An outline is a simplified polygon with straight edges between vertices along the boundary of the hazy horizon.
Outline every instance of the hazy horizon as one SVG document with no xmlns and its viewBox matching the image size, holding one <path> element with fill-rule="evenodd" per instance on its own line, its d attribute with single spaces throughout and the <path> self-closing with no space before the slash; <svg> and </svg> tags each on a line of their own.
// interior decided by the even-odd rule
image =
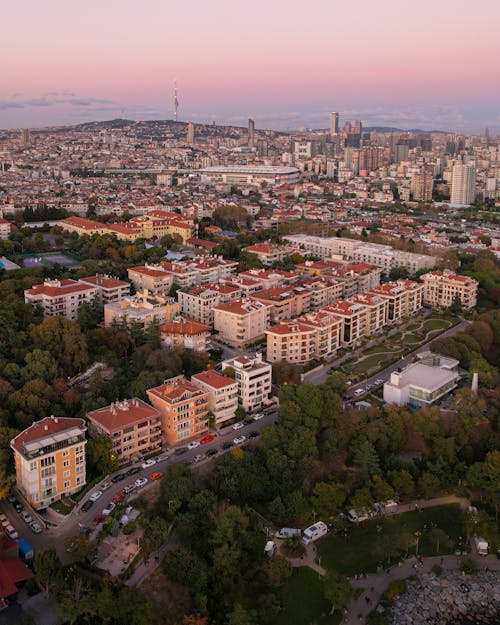
<svg viewBox="0 0 500 625">
<path fill-rule="evenodd" d="M 397 0 L 360 0 L 354 9 L 350 3 L 310 0 L 306 11 L 297 0 L 267 2 L 263 0 L 203 3 L 199 0 L 177 5 L 159 0 L 145 0 L 139 5 L 131 0 L 88 0 L 84 8 L 59 0 L 19 0 L 4 7 L 4 63 L 0 93 L 0 128 L 41 127 L 107 120 L 119 117 L 143 120 L 172 118 L 174 80 L 179 90 L 179 120 L 210 123 L 244 125 L 251 116 L 258 127 L 279 130 L 328 127 L 330 111 L 340 111 L 341 121 L 361 119 L 365 125 L 481 133 L 487 125 L 493 133 L 500 131 L 500 41 L 496 32 L 500 17 L 500 4 L 482 0 L 471 3 L 464 0 L 422 0 L 402 8 Z"/>
</svg>

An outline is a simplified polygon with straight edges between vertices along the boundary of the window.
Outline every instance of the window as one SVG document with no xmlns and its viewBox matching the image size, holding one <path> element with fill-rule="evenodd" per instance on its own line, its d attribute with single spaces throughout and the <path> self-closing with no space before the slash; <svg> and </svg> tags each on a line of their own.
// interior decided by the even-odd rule
<svg viewBox="0 0 500 625">
<path fill-rule="evenodd" d="M 70 465 L 70 461 L 69 460 L 65 460 L 63 463 L 63 467 L 68 467 Z"/>
<path fill-rule="evenodd" d="M 30 462 L 29 470 L 32 471 L 36 470 L 37 466 L 37 462 L 35 461 L 31 461 L 33 462 Z"/>
<path fill-rule="evenodd" d="M 70 481 L 65 481 L 63 485 L 65 489 L 66 488 L 69 488 L 70 486 Z"/>
<path fill-rule="evenodd" d="M 70 476 L 70 471 L 64 471 L 63 476 L 65 478 L 71 477 Z"/>
<path fill-rule="evenodd" d="M 63 451 L 63 456 L 66 457 L 69 455 L 69 450 L 67 449 Z"/>
</svg>

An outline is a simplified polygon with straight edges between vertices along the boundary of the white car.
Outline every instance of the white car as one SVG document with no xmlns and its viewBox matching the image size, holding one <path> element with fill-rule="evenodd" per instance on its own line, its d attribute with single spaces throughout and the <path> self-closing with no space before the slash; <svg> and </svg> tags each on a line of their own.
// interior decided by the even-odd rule
<svg viewBox="0 0 500 625">
<path fill-rule="evenodd" d="M 148 480 L 147 478 L 140 478 L 136 479 L 134 484 L 136 488 L 141 488 L 147 484 Z"/>
<path fill-rule="evenodd" d="M 103 509 L 102 514 L 105 516 L 107 516 L 111 514 L 115 508 L 117 506 L 112 502 L 111 502 L 107 504 L 107 506 Z"/>
<path fill-rule="evenodd" d="M 363 388 L 359 388 L 355 390 L 354 393 L 355 396 L 359 396 L 365 393 L 365 389 Z"/>
<path fill-rule="evenodd" d="M 234 445 L 238 445 L 243 443 L 246 439 L 246 436 L 244 435 L 240 435 L 242 436 L 236 437 L 233 440 Z"/>
<path fill-rule="evenodd" d="M 32 522 L 30 525 L 31 530 L 36 534 L 38 534 L 42 532 L 42 527 L 36 522 Z"/>
<path fill-rule="evenodd" d="M 146 469 L 151 467 L 155 465 L 156 463 L 156 459 L 151 458 L 142 463 L 141 466 L 142 469 Z"/>
<path fill-rule="evenodd" d="M 21 516 L 23 520 L 24 520 L 26 524 L 29 524 L 33 522 L 33 518 L 32 517 L 30 514 L 23 510 L 21 513 Z"/>
<path fill-rule="evenodd" d="M 18 539 L 18 534 L 17 532 L 12 525 L 8 525 L 4 530 L 5 532 L 11 539 L 16 540 Z"/>
<path fill-rule="evenodd" d="M 384 380 L 379 378 L 374 381 L 374 384 L 379 385 L 383 384 L 384 382 Z"/>
<path fill-rule="evenodd" d="M 166 460 L 171 456 L 169 455 L 171 454 L 167 453 L 160 456 L 156 459 L 156 463 L 158 463 L 162 462 Z"/>
<path fill-rule="evenodd" d="M 253 420 L 256 421 L 260 420 L 261 419 L 265 416 L 264 413 L 260 412 L 258 413 L 257 413 L 253 416 Z"/>
<path fill-rule="evenodd" d="M 191 441 L 187 446 L 189 450 L 192 450 L 200 446 L 200 442 L 198 441 Z"/>
<path fill-rule="evenodd" d="M 93 501 L 94 502 L 98 500 L 102 495 L 103 494 L 102 491 L 98 490 L 97 490 L 89 496 L 89 500 Z"/>
<path fill-rule="evenodd" d="M 242 422 L 237 422 L 232 426 L 233 430 L 238 430 L 244 427 L 245 424 Z"/>
<path fill-rule="evenodd" d="M 195 464 L 204 460 L 206 456 L 203 454 L 198 454 L 193 458 L 192 463 Z"/>
</svg>

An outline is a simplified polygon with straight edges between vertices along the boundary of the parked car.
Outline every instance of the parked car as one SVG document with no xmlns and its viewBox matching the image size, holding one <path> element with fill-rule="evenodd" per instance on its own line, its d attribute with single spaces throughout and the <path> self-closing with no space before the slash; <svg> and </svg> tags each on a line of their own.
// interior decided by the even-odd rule
<svg viewBox="0 0 500 625">
<path fill-rule="evenodd" d="M 200 441 L 193 441 L 189 443 L 187 447 L 189 449 L 187 450 L 192 450 L 200 446 Z"/>
<path fill-rule="evenodd" d="M 101 522 L 105 520 L 106 517 L 102 514 L 100 514 L 93 518 L 93 524 L 96 525 L 100 524 Z"/>
<path fill-rule="evenodd" d="M 249 432 L 247 436 L 250 439 L 258 437 L 260 434 L 260 432 L 256 430 Z"/>
<path fill-rule="evenodd" d="M 231 441 L 227 441 L 222 445 L 222 449 L 225 450 L 226 450 L 232 447 L 235 444 Z"/>
<path fill-rule="evenodd" d="M 7 496 L 7 500 L 12 504 L 14 504 L 16 502 L 16 498 L 10 491 Z"/>
<path fill-rule="evenodd" d="M 125 495 L 126 494 L 122 491 L 114 495 L 113 499 L 112 497 L 112 502 L 115 504 L 119 504 L 124 499 Z"/>
<path fill-rule="evenodd" d="M 141 464 L 142 469 L 146 469 L 151 467 L 155 465 L 156 464 L 156 460 L 152 458 L 145 461 Z"/>
<path fill-rule="evenodd" d="M 375 386 L 376 385 L 380 385 L 384 383 L 384 380 L 379 378 L 374 381 Z"/>
<path fill-rule="evenodd" d="M 111 480 L 114 483 L 116 483 L 121 481 L 125 479 L 126 475 L 125 473 L 119 473 L 112 477 Z"/>
<path fill-rule="evenodd" d="M 233 430 L 238 430 L 244 427 L 245 424 L 241 421 L 236 423 L 232 426 Z"/>
<path fill-rule="evenodd" d="M 81 508 L 82 512 L 88 512 L 93 505 L 94 503 L 94 501 L 90 499 L 88 499 L 82 506 Z"/>
<path fill-rule="evenodd" d="M 90 495 L 89 500 L 93 502 L 97 501 L 102 495 L 103 494 L 102 491 L 98 490 L 96 491 Z"/>
<path fill-rule="evenodd" d="M 253 416 L 253 420 L 256 421 L 260 420 L 261 419 L 265 416 L 264 413 L 260 412 L 258 413 L 257 413 Z"/>
<path fill-rule="evenodd" d="M 116 507 L 116 504 L 110 501 L 104 509 L 103 508 L 102 515 L 105 516 L 105 517 L 110 515 Z"/>
<path fill-rule="evenodd" d="M 140 478 L 136 479 L 134 484 L 136 488 L 141 488 L 147 484 L 148 480 L 147 478 Z"/>
<path fill-rule="evenodd" d="M 150 475 L 150 480 L 152 480 L 154 481 L 162 478 L 164 474 L 161 472 L 155 472 Z"/>
<path fill-rule="evenodd" d="M 158 463 L 163 462 L 169 458 L 170 457 L 170 453 L 166 453 L 156 458 L 156 462 Z"/>
<path fill-rule="evenodd" d="M 42 527 L 37 522 L 32 522 L 30 525 L 30 529 L 34 532 L 32 533 L 38 534 L 42 532 Z"/>
<path fill-rule="evenodd" d="M 179 447 L 181 448 L 176 448 L 173 454 L 177 456 L 185 454 L 188 450 L 186 447 Z"/>
<path fill-rule="evenodd" d="M 254 420 L 253 417 L 249 417 L 249 418 L 244 419 L 243 423 L 246 425 L 252 424 Z"/>
<path fill-rule="evenodd" d="M 4 530 L 8 537 L 9 536 L 11 539 L 16 540 L 17 540 L 19 536 L 17 532 L 13 526 L 11 525 L 7 525 L 7 526 Z"/>
<path fill-rule="evenodd" d="M 233 440 L 234 445 L 238 445 L 243 443 L 246 439 L 246 436 L 244 435 L 240 435 L 242 436 L 235 437 Z"/>
<path fill-rule="evenodd" d="M 4 513 L 0 513 L 0 523 L 1 523 L 6 520 L 7 520 L 7 518 L 5 514 Z"/>
<path fill-rule="evenodd" d="M 13 505 L 15 509 L 17 512 L 21 512 L 23 509 L 22 505 L 20 504 L 18 500 L 15 500 L 13 503 Z"/>
<path fill-rule="evenodd" d="M 8 526 L 11 525 L 10 520 L 6 517 L 1 521 L 1 525 L 2 529 L 4 529 Z"/>
<path fill-rule="evenodd" d="M 210 449 L 205 453 L 206 457 L 210 457 L 214 456 L 218 454 L 218 449 Z"/>
<path fill-rule="evenodd" d="M 192 461 L 192 464 L 196 464 L 199 462 L 200 462 L 206 458 L 205 454 L 199 454 L 195 456 Z"/>
<path fill-rule="evenodd" d="M 27 512 L 23 510 L 20 514 L 25 523 L 29 525 L 33 520 L 32 516 Z"/>
<path fill-rule="evenodd" d="M 215 438 L 215 436 L 210 434 L 208 434 L 200 440 L 200 444 L 205 444 L 210 442 L 214 440 Z"/>
<path fill-rule="evenodd" d="M 112 481 L 106 481 L 101 484 L 99 488 L 103 492 L 112 486 Z"/>
<path fill-rule="evenodd" d="M 141 467 L 137 466 L 135 467 L 131 467 L 131 468 L 127 470 L 126 474 L 129 476 L 134 475 L 140 472 L 141 471 Z"/>
</svg>

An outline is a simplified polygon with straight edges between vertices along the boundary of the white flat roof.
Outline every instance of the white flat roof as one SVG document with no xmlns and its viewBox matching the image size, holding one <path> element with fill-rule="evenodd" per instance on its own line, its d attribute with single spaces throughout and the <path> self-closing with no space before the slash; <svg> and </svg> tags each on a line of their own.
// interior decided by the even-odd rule
<svg viewBox="0 0 500 625">
<path fill-rule="evenodd" d="M 400 388 L 408 386 L 418 387 L 426 391 L 431 392 L 438 389 L 459 377 L 458 373 L 444 369 L 419 363 L 413 363 L 400 373 L 401 379 L 401 383 L 395 388 Z M 390 386 L 395 386 L 390 381 L 386 383 Z"/>
<path fill-rule="evenodd" d="M 276 166 L 236 166 L 216 166 L 200 169 L 201 173 L 231 173 L 254 174 L 290 174 L 301 173 L 297 168 Z"/>
</svg>

